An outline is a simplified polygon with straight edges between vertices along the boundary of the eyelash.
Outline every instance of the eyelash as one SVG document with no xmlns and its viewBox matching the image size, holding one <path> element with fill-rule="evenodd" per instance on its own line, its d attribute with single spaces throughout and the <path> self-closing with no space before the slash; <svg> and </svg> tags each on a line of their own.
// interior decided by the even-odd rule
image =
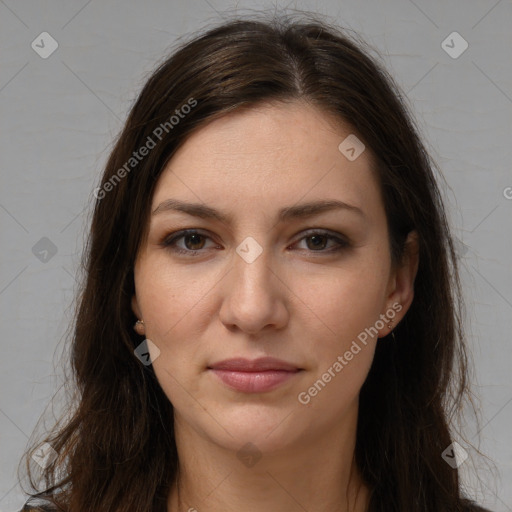
<svg viewBox="0 0 512 512">
<path fill-rule="evenodd" d="M 193 229 L 189 229 L 176 232 L 164 239 L 161 245 L 171 251 L 193 257 L 200 254 L 204 249 L 194 250 L 183 249 L 176 246 L 176 242 L 181 239 L 191 235 L 198 235 L 205 238 L 210 239 L 210 237 Z M 333 241 L 337 242 L 338 246 L 329 250 L 317 250 L 319 251 L 309 250 L 310 253 L 330 254 L 339 252 L 344 249 L 348 248 L 350 244 L 342 238 L 333 235 L 328 232 L 322 231 L 314 231 L 309 233 L 297 241 L 299 242 L 305 239 L 315 236 L 321 236 Z"/>
</svg>

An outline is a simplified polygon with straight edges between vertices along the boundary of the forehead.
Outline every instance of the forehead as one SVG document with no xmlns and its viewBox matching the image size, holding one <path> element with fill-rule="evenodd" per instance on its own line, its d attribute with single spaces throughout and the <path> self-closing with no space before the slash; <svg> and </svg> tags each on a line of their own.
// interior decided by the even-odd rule
<svg viewBox="0 0 512 512">
<path fill-rule="evenodd" d="M 368 147 L 354 160 L 349 160 L 338 146 L 348 137 L 355 137 L 350 127 L 325 112 L 307 104 L 295 102 L 264 105 L 231 113 L 207 123 L 191 134 L 169 162 L 159 179 L 152 201 L 152 208 L 171 197 L 221 206 L 224 210 L 231 207 L 274 209 L 279 205 L 322 198 L 337 199 L 360 206 L 380 202 L 380 193 L 373 169 L 373 158 Z"/>
</svg>

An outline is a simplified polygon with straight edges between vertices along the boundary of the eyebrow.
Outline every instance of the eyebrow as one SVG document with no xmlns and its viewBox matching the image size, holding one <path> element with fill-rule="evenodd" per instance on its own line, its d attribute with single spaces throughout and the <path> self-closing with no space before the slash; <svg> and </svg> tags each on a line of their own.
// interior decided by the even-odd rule
<svg viewBox="0 0 512 512">
<path fill-rule="evenodd" d="M 340 209 L 355 213 L 364 218 L 366 217 L 363 211 L 357 207 L 339 200 L 322 200 L 285 207 L 278 211 L 278 221 L 283 222 L 289 220 L 307 218 L 329 211 Z M 151 215 L 156 215 L 160 213 L 172 211 L 182 212 L 189 215 L 205 219 L 213 219 L 228 224 L 232 221 L 232 216 L 200 203 L 190 203 L 175 199 L 167 199 L 158 205 Z"/>
</svg>

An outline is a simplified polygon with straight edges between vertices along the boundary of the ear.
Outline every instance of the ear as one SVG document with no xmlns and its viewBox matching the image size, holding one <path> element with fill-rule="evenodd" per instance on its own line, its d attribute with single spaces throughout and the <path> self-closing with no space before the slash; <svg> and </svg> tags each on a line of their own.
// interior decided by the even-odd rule
<svg viewBox="0 0 512 512">
<path fill-rule="evenodd" d="M 388 284 L 387 296 L 385 306 L 386 310 L 382 312 L 388 319 L 384 328 L 379 331 L 379 337 L 387 336 L 397 325 L 406 314 L 414 298 L 414 283 L 418 268 L 419 262 L 419 237 L 417 232 L 413 229 L 408 235 L 404 245 L 404 252 L 402 261 L 392 270 Z M 389 312 L 394 312 L 394 315 L 390 315 Z M 391 329 L 387 326 L 391 323 Z"/>
</svg>

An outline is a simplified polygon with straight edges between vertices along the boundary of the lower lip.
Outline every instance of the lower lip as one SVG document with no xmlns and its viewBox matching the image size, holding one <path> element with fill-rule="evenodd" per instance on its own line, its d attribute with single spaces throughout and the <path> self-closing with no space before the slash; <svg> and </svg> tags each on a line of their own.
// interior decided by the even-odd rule
<svg viewBox="0 0 512 512">
<path fill-rule="evenodd" d="M 299 373 L 299 371 L 294 372 L 290 371 L 277 370 L 273 370 L 257 372 L 248 372 L 211 369 L 226 385 L 238 391 L 249 393 L 259 393 L 273 390 Z"/>
</svg>

